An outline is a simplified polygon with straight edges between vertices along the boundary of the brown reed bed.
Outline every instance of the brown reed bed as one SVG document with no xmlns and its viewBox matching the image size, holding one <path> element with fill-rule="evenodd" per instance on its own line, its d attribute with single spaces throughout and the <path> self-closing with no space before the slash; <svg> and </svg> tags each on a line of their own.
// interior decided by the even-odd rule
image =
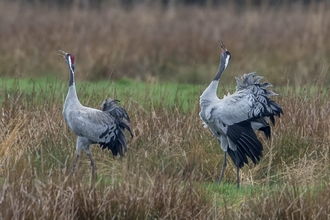
<svg viewBox="0 0 330 220">
<path fill-rule="evenodd" d="M 219 39 L 223 40 L 233 55 L 232 69 L 233 75 L 256 70 L 260 71 L 276 84 L 288 84 L 295 85 L 310 84 L 321 77 L 328 86 L 330 77 L 322 78 L 318 72 L 328 72 L 330 44 L 329 36 L 330 24 L 329 4 L 323 2 L 311 4 L 307 7 L 298 4 L 280 7 L 255 7 L 237 8 L 231 5 L 223 5 L 219 7 L 207 7 L 179 6 L 175 7 L 147 6 L 139 5 L 128 10 L 114 5 L 105 5 L 99 9 L 78 7 L 74 5 L 69 7 L 59 7 L 40 4 L 36 6 L 0 0 L 0 26 L 1 30 L 0 41 L 0 75 L 16 75 L 26 77 L 65 73 L 61 60 L 56 59 L 56 50 L 63 49 L 75 54 L 80 64 L 77 68 L 80 79 L 100 79 L 129 77 L 139 80 L 153 80 L 162 79 L 185 82 L 203 83 L 213 75 L 218 65 L 219 55 Z"/>
</svg>

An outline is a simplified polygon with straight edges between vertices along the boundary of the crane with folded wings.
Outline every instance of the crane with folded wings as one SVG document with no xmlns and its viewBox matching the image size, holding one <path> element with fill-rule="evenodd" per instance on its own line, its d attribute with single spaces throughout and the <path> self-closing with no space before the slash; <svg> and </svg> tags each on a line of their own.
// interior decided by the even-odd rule
<svg viewBox="0 0 330 220">
<path fill-rule="evenodd" d="M 71 130 L 78 136 L 76 146 L 76 159 L 72 167 L 71 172 L 73 172 L 82 150 L 86 152 L 89 158 L 92 169 L 92 176 L 94 176 L 94 162 L 90 150 L 90 144 L 100 144 L 101 149 L 110 149 L 114 157 L 119 154 L 121 157 L 127 149 L 127 142 L 124 130 L 127 129 L 131 135 L 133 138 L 133 136 L 130 126 L 130 119 L 125 109 L 124 109 L 118 105 L 119 100 L 106 99 L 101 106 L 102 110 L 92 108 L 84 106 L 79 101 L 76 90 L 74 79 L 74 72 L 75 68 L 74 63 L 74 56 L 63 51 L 59 51 L 63 54 L 58 54 L 63 57 L 68 64 L 69 72 L 69 89 L 64 103 L 63 114 L 65 121 Z"/>
</svg>

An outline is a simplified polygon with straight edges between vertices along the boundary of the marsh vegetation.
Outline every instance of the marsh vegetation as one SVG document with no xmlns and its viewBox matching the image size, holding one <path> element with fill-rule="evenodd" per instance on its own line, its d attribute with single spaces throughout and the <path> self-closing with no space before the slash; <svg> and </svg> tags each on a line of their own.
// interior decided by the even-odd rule
<svg viewBox="0 0 330 220">
<path fill-rule="evenodd" d="M 89 9 L 72 6 L 66 9 L 41 5 L 37 6 L 23 5 L 0 0 L 0 69 L 1 79 L 0 100 L 1 104 L 0 127 L 0 218 L 14 219 L 210 219 L 328 219 L 330 212 L 329 198 L 330 186 L 329 144 L 330 122 L 329 79 L 330 43 L 330 7 L 325 3 L 316 3 L 307 7 L 303 6 L 276 8 L 247 8 L 239 10 L 231 5 L 219 8 L 200 7 L 148 8 L 141 6 L 128 10 L 118 7 L 104 7 L 100 9 Z M 220 49 L 218 45 L 221 36 L 234 57 L 220 82 L 219 96 L 234 91 L 234 77 L 255 70 L 275 86 L 274 91 L 281 94 L 275 99 L 283 108 L 284 114 L 272 129 L 272 138 L 269 142 L 260 135 L 264 148 L 264 156 L 257 166 L 244 166 L 241 173 L 241 189 L 236 189 L 235 167 L 230 161 L 222 185 L 218 188 L 217 181 L 221 167 L 223 155 L 218 143 L 209 131 L 203 127 L 199 116 L 199 96 L 212 78 L 218 65 Z M 62 109 L 67 89 L 68 74 L 64 60 L 56 56 L 58 48 L 76 54 L 76 71 L 78 96 L 84 105 L 98 108 L 105 98 L 110 97 L 119 99 L 130 115 L 135 138 L 129 140 L 129 149 L 123 160 L 112 158 L 111 153 L 94 146 L 91 150 L 96 164 L 97 180 L 91 183 L 89 162 L 87 155 L 82 155 L 77 170 L 73 176 L 68 175 L 75 156 L 75 136 L 64 123 Z"/>
</svg>

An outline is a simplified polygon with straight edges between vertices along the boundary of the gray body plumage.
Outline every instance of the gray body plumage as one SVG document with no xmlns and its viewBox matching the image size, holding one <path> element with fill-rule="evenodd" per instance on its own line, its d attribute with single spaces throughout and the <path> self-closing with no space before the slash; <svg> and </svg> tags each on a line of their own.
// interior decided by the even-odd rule
<svg viewBox="0 0 330 220">
<path fill-rule="evenodd" d="M 63 111 L 63 115 L 67 124 L 74 133 L 79 137 L 89 140 L 85 143 L 92 144 L 107 144 L 109 145 L 113 142 L 112 146 L 118 144 L 117 140 L 121 138 L 123 139 L 120 147 L 124 147 L 125 152 L 127 150 L 126 145 L 126 141 L 122 128 L 119 127 L 119 122 L 114 119 L 111 115 L 103 111 L 83 106 L 79 103 L 72 103 L 68 104 L 65 101 L 65 107 Z M 81 147 L 77 145 L 77 149 L 80 154 Z M 118 151 L 113 155 L 117 156 Z M 122 151 L 119 151 L 121 155 L 122 155 Z"/>
<path fill-rule="evenodd" d="M 91 156 L 90 149 L 90 144 L 99 144 L 103 149 L 107 148 L 113 152 L 111 153 L 115 156 L 119 153 L 121 157 L 126 150 L 127 152 L 127 143 L 124 131 L 126 128 L 130 133 L 133 136 L 130 126 L 130 120 L 126 111 L 121 107 L 112 104 L 106 105 L 108 98 L 104 101 L 102 110 L 92 108 L 83 106 L 80 102 L 77 95 L 74 80 L 74 57 L 68 53 L 62 52 L 66 55 L 63 56 L 69 65 L 70 77 L 68 93 L 66 97 L 63 109 L 63 114 L 65 121 L 71 130 L 78 136 L 77 140 L 76 151 L 77 157 L 73 167 L 73 169 L 83 149 L 88 155 L 91 161 L 92 170 L 94 173 L 94 163 Z M 116 117 L 118 112 L 122 113 L 123 117 Z"/>
<path fill-rule="evenodd" d="M 118 153 L 122 156 L 122 147 L 120 146 L 123 146 L 125 151 L 127 151 L 126 142 L 126 138 L 123 132 L 124 132 L 125 128 L 130 134 L 133 138 L 133 134 L 130 127 L 130 118 L 125 109 L 119 106 L 118 104 L 119 100 L 115 100 L 108 98 L 102 103 L 101 107 L 103 112 L 107 113 L 109 115 L 115 120 L 116 124 L 116 128 L 119 130 L 118 134 L 117 143 L 113 143 L 105 144 L 108 142 L 105 142 L 101 143 L 102 150 L 103 149 L 107 147 L 112 151 L 113 155 L 117 155 Z"/>
<path fill-rule="evenodd" d="M 262 129 L 266 136 L 270 138 L 270 130 L 268 118 L 275 123 L 274 119 L 274 115 L 279 116 L 282 112 L 280 106 L 269 98 L 276 94 L 266 88 L 272 86 L 268 83 L 259 84 L 261 77 L 254 76 L 255 72 L 243 75 L 242 80 L 237 79 L 237 88 L 234 94 L 226 96 L 222 99 L 218 99 L 217 95 L 211 92 L 216 90 L 218 82 L 214 80 L 211 84 L 200 97 L 200 101 L 201 109 L 200 116 L 204 123 L 205 127 L 208 127 L 221 143 L 221 147 L 223 151 L 228 151 L 235 164 L 241 168 L 247 161 L 247 156 L 251 158 L 254 163 L 260 160 L 262 153 L 262 146 L 260 142 L 252 131 Z M 237 150 L 238 147 L 245 150 Z"/>
<path fill-rule="evenodd" d="M 239 187 L 239 179 L 238 175 L 239 169 L 248 163 L 248 157 L 256 164 L 262 156 L 263 148 L 254 131 L 259 130 L 263 131 L 267 138 L 271 137 L 270 127 L 268 121 L 270 120 L 274 125 L 275 121 L 274 116 L 280 117 L 283 112 L 279 105 L 270 98 L 277 94 L 268 89 L 273 85 L 266 82 L 261 83 L 262 76 L 255 76 L 255 73 L 244 74 L 241 79 L 236 78 L 237 83 L 236 92 L 221 99 L 216 94 L 220 77 L 222 73 L 227 66 L 231 55 L 222 44 L 223 51 L 221 55 L 221 60 L 218 72 L 214 79 L 205 90 L 200 97 L 200 106 L 201 108 L 200 117 L 203 121 L 204 126 L 209 128 L 213 134 L 219 141 L 222 149 L 225 153 L 224 158 L 224 162 L 219 181 L 220 184 L 226 163 L 226 152 L 229 154 L 237 168 L 237 181 Z M 225 64 L 224 60 L 228 61 Z"/>
</svg>

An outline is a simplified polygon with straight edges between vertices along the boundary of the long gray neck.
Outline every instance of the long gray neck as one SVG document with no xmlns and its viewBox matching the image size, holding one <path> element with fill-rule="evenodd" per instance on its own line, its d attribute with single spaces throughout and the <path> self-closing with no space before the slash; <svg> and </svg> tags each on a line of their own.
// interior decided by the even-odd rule
<svg viewBox="0 0 330 220">
<path fill-rule="evenodd" d="M 75 84 L 73 84 L 73 85 L 69 87 L 67 95 L 67 99 L 69 96 L 70 100 L 77 100 L 79 101 L 76 90 Z"/>
<path fill-rule="evenodd" d="M 69 65 L 69 87 L 67 95 L 65 102 L 65 105 L 70 104 L 76 104 L 81 105 L 77 95 L 74 79 L 74 71 Z"/>
<path fill-rule="evenodd" d="M 217 72 L 214 78 L 210 84 L 204 91 L 200 97 L 200 102 L 201 106 L 205 106 L 209 104 L 211 102 L 218 99 L 216 92 L 217 92 L 218 84 L 220 78 L 225 68 L 225 56 L 222 52 L 221 55 L 219 67 Z"/>
</svg>

